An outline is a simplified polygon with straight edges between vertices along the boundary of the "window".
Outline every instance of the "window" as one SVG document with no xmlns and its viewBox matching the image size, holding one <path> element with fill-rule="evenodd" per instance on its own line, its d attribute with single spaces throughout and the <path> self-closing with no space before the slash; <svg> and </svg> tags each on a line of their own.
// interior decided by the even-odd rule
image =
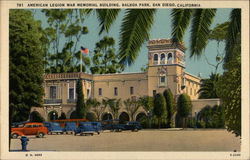
<svg viewBox="0 0 250 160">
<path fill-rule="evenodd" d="M 50 99 L 56 99 L 56 86 L 50 86 Z"/>
<path fill-rule="evenodd" d="M 166 76 L 165 75 L 161 75 L 159 78 L 159 85 L 161 86 L 165 86 L 166 84 Z"/>
<path fill-rule="evenodd" d="M 74 88 L 69 88 L 69 99 L 74 99 Z"/>
<path fill-rule="evenodd" d="M 99 88 L 98 93 L 99 96 L 102 96 L 102 88 Z"/>
<path fill-rule="evenodd" d="M 161 64 L 165 64 L 165 54 L 161 54 L 160 61 L 161 59 Z"/>
<path fill-rule="evenodd" d="M 173 58 L 172 57 L 172 53 L 169 53 L 168 56 L 168 63 L 170 63 L 171 65 Z"/>
<path fill-rule="evenodd" d="M 32 128 L 32 125 L 25 125 L 25 128 Z"/>
<path fill-rule="evenodd" d="M 156 94 L 156 90 L 153 90 L 153 96 L 157 95 Z"/>
<path fill-rule="evenodd" d="M 154 64 L 158 64 L 158 54 L 154 54 Z"/>
<path fill-rule="evenodd" d="M 160 79 L 160 83 L 165 83 L 165 76 L 161 76 Z"/>
<path fill-rule="evenodd" d="M 91 90 L 87 89 L 87 96 L 89 99 L 90 95 L 90 91 Z"/>
<path fill-rule="evenodd" d="M 116 86 L 114 89 L 114 95 L 117 96 L 118 94 L 118 90 Z"/>
<path fill-rule="evenodd" d="M 133 95 L 134 93 L 134 87 L 130 87 L 130 94 Z"/>
</svg>

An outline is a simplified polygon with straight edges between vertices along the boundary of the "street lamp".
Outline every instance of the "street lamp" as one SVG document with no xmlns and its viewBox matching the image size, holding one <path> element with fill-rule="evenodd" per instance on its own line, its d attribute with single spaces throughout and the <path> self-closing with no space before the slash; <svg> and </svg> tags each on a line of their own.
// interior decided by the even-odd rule
<svg viewBox="0 0 250 160">
<path fill-rule="evenodd" d="M 56 113 L 54 111 L 53 114 L 53 120 L 57 119 L 55 117 Z"/>
<path fill-rule="evenodd" d="M 110 112 L 108 112 L 108 117 L 107 115 L 108 118 L 108 120 L 109 122 Z"/>
<path fill-rule="evenodd" d="M 151 118 L 152 114 L 149 110 L 147 113 L 147 114 L 149 122 L 149 128 L 151 128 Z"/>
</svg>

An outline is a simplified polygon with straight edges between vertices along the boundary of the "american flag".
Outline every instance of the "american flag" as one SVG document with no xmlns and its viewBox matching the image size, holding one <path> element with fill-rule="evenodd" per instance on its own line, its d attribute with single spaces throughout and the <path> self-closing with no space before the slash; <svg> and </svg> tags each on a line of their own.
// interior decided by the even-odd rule
<svg viewBox="0 0 250 160">
<path fill-rule="evenodd" d="M 89 49 L 87 48 L 85 48 L 81 46 L 81 50 L 80 48 L 81 53 L 86 54 L 90 53 L 89 52 Z"/>
</svg>

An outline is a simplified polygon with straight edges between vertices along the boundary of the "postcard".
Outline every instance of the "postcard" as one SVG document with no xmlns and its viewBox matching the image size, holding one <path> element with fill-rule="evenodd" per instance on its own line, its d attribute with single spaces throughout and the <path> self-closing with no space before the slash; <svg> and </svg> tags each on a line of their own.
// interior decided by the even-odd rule
<svg viewBox="0 0 250 160">
<path fill-rule="evenodd" d="M 183 159 L 246 160 L 250 158 L 249 129 L 249 1 L 228 1 L 224 0 L 204 1 L 175 1 L 128 1 L 99 1 L 91 0 L 87 1 L 75 0 L 47 1 L 28 1 L 2 0 L 1 5 L 1 34 L 0 77 L 1 81 L 0 116 L 1 159 L 122 159 Z"/>
</svg>

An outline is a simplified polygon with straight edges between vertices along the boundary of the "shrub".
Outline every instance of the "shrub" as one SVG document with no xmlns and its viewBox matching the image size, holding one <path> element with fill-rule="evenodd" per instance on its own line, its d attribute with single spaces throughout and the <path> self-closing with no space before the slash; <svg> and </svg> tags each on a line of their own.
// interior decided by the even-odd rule
<svg viewBox="0 0 250 160">
<path fill-rule="evenodd" d="M 206 128 L 206 123 L 202 120 L 197 122 L 197 127 L 200 128 Z"/>
<path fill-rule="evenodd" d="M 195 118 L 190 117 L 189 119 L 188 117 L 187 123 L 187 127 L 190 128 L 194 128 L 195 126 Z"/>
</svg>

